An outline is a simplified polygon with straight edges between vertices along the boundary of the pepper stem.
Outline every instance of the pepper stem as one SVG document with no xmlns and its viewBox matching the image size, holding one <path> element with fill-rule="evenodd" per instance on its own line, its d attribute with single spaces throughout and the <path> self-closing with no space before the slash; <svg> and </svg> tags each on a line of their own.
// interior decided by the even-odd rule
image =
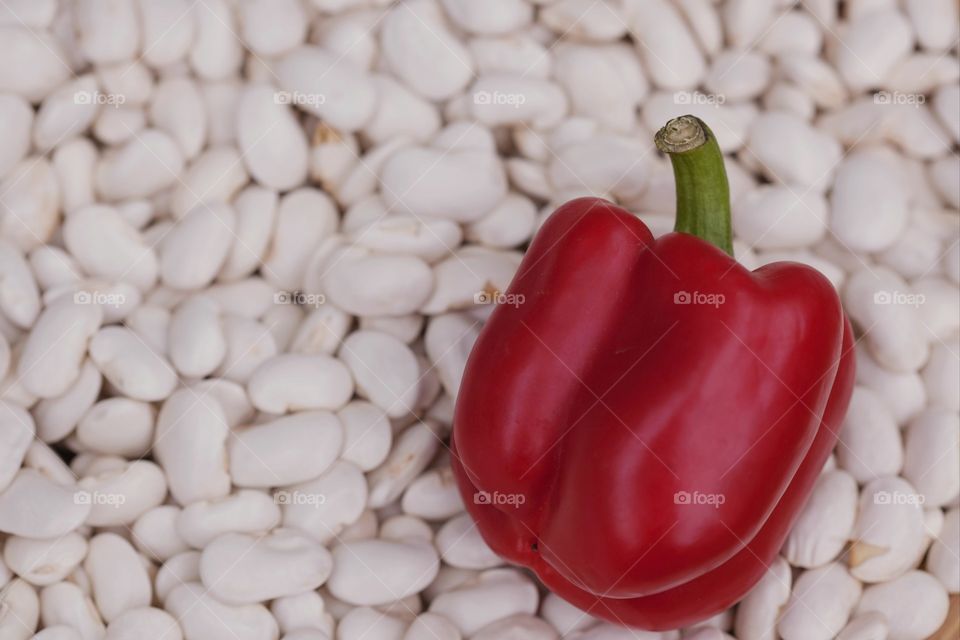
<svg viewBox="0 0 960 640">
<path fill-rule="evenodd" d="M 728 254 L 733 255 L 729 188 L 724 165 L 723 156 L 713 133 L 703 121 L 690 114 L 669 120 L 656 134 L 655 143 L 659 150 L 670 156 L 676 183 L 676 216 L 675 231 L 692 234 L 716 246 Z"/>
</svg>

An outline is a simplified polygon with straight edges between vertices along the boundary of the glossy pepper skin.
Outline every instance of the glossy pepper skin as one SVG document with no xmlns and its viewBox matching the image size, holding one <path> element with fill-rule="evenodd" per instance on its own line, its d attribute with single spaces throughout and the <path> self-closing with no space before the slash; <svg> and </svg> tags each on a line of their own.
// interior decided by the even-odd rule
<svg viewBox="0 0 960 640">
<path fill-rule="evenodd" d="M 655 240 L 639 218 L 603 200 L 584 198 L 567 203 L 550 216 L 535 238 L 506 294 L 519 304 L 498 306 L 492 313 L 470 355 L 457 400 L 453 440 L 453 470 L 467 508 L 488 545 L 507 560 L 531 568 L 549 589 L 591 614 L 621 624 L 648 629 L 670 629 L 700 622 L 737 602 L 760 579 L 777 554 L 832 448 L 852 390 L 854 375 L 853 337 L 834 288 L 820 273 L 804 265 L 779 262 L 750 272 L 717 246 L 688 233 L 674 232 Z"/>
</svg>

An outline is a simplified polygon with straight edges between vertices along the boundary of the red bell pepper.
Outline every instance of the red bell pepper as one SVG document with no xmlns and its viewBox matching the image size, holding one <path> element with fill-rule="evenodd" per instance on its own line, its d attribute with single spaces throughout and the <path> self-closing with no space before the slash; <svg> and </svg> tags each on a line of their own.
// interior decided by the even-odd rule
<svg viewBox="0 0 960 640">
<path fill-rule="evenodd" d="M 851 329 L 832 284 L 813 268 L 785 261 L 749 271 L 732 259 L 729 194 L 721 154 L 711 131 L 696 118 L 688 116 L 670 121 L 657 135 L 657 146 L 671 156 L 677 185 L 677 230 L 656 240 L 636 216 L 604 200 L 584 197 L 565 204 L 549 217 L 533 241 L 506 294 L 518 304 L 498 306 L 490 316 L 468 360 L 455 410 L 453 467 L 462 496 L 486 543 L 506 560 L 532 569 L 549 589 L 589 613 L 620 624 L 648 629 L 677 628 L 703 620 L 738 602 L 762 576 L 778 552 L 832 448 L 852 390 L 855 364 Z"/>
</svg>

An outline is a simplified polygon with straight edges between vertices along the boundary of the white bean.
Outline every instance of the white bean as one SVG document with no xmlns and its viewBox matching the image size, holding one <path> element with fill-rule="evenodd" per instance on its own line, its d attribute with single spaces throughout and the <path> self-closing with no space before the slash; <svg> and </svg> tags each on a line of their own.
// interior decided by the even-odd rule
<svg viewBox="0 0 960 640">
<path fill-rule="evenodd" d="M 883 614 L 875 612 L 871 612 L 866 614 L 858 616 L 852 619 L 837 636 L 837 640 L 885 640 L 888 636 L 889 630 L 886 618 Z"/>
<path fill-rule="evenodd" d="M 841 146 L 831 137 L 814 128 L 799 117 L 786 112 L 771 112 L 758 115 L 750 126 L 747 146 L 763 170 L 772 180 L 786 184 L 792 184 L 821 193 L 830 185 L 834 170 L 841 157 Z M 783 147 L 794 150 L 789 154 L 782 154 Z"/>
<path fill-rule="evenodd" d="M 306 179 L 308 148 L 306 138 L 290 108 L 282 102 L 277 101 L 277 92 L 269 85 L 254 85 L 245 89 L 237 109 L 237 141 L 248 169 L 254 179 L 264 186 L 284 191 L 302 183 Z M 280 15 L 285 4 L 271 9 L 270 16 Z"/>
<path fill-rule="evenodd" d="M 199 568 L 200 552 L 190 551 L 175 555 L 162 565 L 157 572 L 155 579 L 155 590 L 158 600 L 165 603 L 168 595 L 175 587 L 192 582 L 199 582 Z"/>
<path fill-rule="evenodd" d="M 0 25 L 0 57 L 7 61 L 0 73 L 0 91 L 18 94 L 29 101 L 38 101 L 62 83 L 71 73 L 71 69 L 63 62 L 64 54 L 57 40 L 47 33 L 35 31 L 24 25 Z"/>
<path fill-rule="evenodd" d="M 155 418 L 155 412 L 151 405 L 145 402 L 122 397 L 116 397 L 103 400 L 93 405 L 83 416 L 77 426 L 76 435 L 78 441 L 89 450 L 103 454 L 124 456 L 134 458 L 145 455 L 152 444 Z"/>
<path fill-rule="evenodd" d="M 128 282 L 142 291 L 152 288 L 157 279 L 157 258 L 150 246 L 145 243 L 139 233 L 124 220 L 115 208 L 95 205 L 76 210 L 67 219 L 63 226 L 64 243 L 86 272 L 92 276 Z"/>
<path fill-rule="evenodd" d="M 43 540 L 12 536 L 7 539 L 3 548 L 3 559 L 7 566 L 19 577 L 36 586 L 42 587 L 62 581 L 69 574 L 82 562 L 87 553 L 88 546 L 85 538 L 76 532 L 71 532 L 55 539 Z"/>
<path fill-rule="evenodd" d="M 174 556 L 189 550 L 189 546 L 177 530 L 177 522 L 182 512 L 180 508 L 174 505 L 160 505 L 145 512 L 136 520 L 131 528 L 132 541 L 139 551 L 154 561 L 161 563 Z"/>
<path fill-rule="evenodd" d="M 221 534 L 232 532 L 243 533 L 253 533 L 270 530 L 280 522 L 280 509 L 269 495 L 260 491 L 242 489 L 226 497 L 216 500 L 203 500 L 192 503 L 184 508 L 177 518 L 176 525 L 177 532 L 186 543 L 197 549 L 202 549 Z"/>
<path fill-rule="evenodd" d="M 868 331 L 866 341 L 874 358 L 884 367 L 896 373 L 911 373 L 921 368 L 928 358 L 929 348 L 917 307 L 920 300 L 899 276 L 883 267 L 864 267 L 851 275 L 844 289 L 843 298 L 847 311 L 855 322 Z"/>
<path fill-rule="evenodd" d="M 741 602 L 736 614 L 735 627 L 737 637 L 743 640 L 777 640 L 776 630 L 780 609 L 788 602 L 791 594 L 792 577 L 789 564 L 779 555 L 763 577 Z"/>
<path fill-rule="evenodd" d="M 420 422 L 408 428 L 397 438 L 396 444 L 383 464 L 373 471 L 369 475 L 370 492 L 369 505 L 375 508 L 385 506 L 399 497 L 406 488 L 424 469 L 436 453 L 439 440 L 434 431 L 436 427 L 428 423 Z"/>
<path fill-rule="evenodd" d="M 880 81 L 896 62 L 914 48 L 914 37 L 907 19 L 898 11 L 894 9 L 870 12 L 853 20 L 840 39 L 841 45 L 836 50 L 836 62 L 837 68 L 847 85 L 854 91 L 861 91 Z"/>
<path fill-rule="evenodd" d="M 413 255 L 432 262 L 447 255 L 459 245 L 463 235 L 459 225 L 449 220 L 430 218 L 420 218 L 413 214 L 398 213 L 381 216 L 368 224 L 359 226 L 349 234 L 349 238 L 362 247 L 381 252 Z"/>
<path fill-rule="evenodd" d="M 179 625 L 173 617 L 163 610 L 150 607 L 128 609 L 111 621 L 107 626 L 105 640 L 182 640 L 183 636 Z"/>
<path fill-rule="evenodd" d="M 466 150 L 450 152 L 424 147 L 411 147 L 396 152 L 386 160 L 380 174 L 383 187 L 384 202 L 388 207 L 411 213 L 416 216 L 430 216 L 450 219 L 462 223 L 477 220 L 492 209 L 507 193 L 506 177 L 502 164 L 496 155 L 482 151 Z"/>
<path fill-rule="evenodd" d="M 455 589 L 437 596 L 430 605 L 430 612 L 443 615 L 453 622 L 464 635 L 471 636 L 488 624 L 519 613 L 533 614 L 537 608 L 539 597 L 536 587 L 527 579 L 512 569 L 495 569 L 484 572 Z"/>
<path fill-rule="evenodd" d="M 165 239 L 160 249 L 160 276 L 165 285 L 178 289 L 194 290 L 204 287 L 212 281 L 226 260 L 235 239 L 236 216 L 232 208 L 221 204 L 200 204 L 185 215 L 172 229 Z"/>
<path fill-rule="evenodd" d="M 284 354 L 268 359 L 254 371 L 246 385 L 252 404 L 257 408 L 268 413 L 281 414 L 289 411 L 323 409 L 338 409 L 350 399 L 354 385 L 347 368 L 340 361 L 324 355 L 308 355 Z"/>
<path fill-rule="evenodd" d="M 282 58 L 276 66 L 276 72 L 281 86 L 287 91 L 293 104 L 323 119 L 333 127 L 347 131 L 354 131 L 363 127 L 372 116 L 376 105 L 376 94 L 375 87 L 368 76 L 348 59 L 341 59 L 318 47 L 306 45 L 293 50 Z"/>
<path fill-rule="evenodd" d="M 135 333 L 125 328 L 113 326 L 100 329 L 91 339 L 89 347 L 90 358 L 108 381 L 129 397 L 145 401 L 155 401 L 167 398 L 173 391 L 177 384 L 176 374 L 166 359 L 156 353 Z"/>
<path fill-rule="evenodd" d="M 331 555 L 322 545 L 293 530 L 279 529 L 266 535 L 257 537 L 240 533 L 225 533 L 206 545 L 201 555 L 200 574 L 204 585 L 217 599 L 228 604 L 251 604 L 315 589 L 326 581 L 332 569 Z"/>
<path fill-rule="evenodd" d="M 857 609 L 857 613 L 876 611 L 886 616 L 889 624 L 889 640 L 922 640 L 928 637 L 946 620 L 949 603 L 946 592 L 941 584 L 931 575 L 918 571 L 912 571 L 892 581 L 867 587 Z"/>
<path fill-rule="evenodd" d="M 197 84 L 189 78 L 171 77 L 160 81 L 156 88 L 148 108 L 149 119 L 154 126 L 170 135 L 176 142 L 184 158 L 193 159 L 200 153 L 206 140 L 207 132 L 207 118 L 203 97 Z M 183 19 L 184 23 L 189 24 L 189 20 Z M 157 0 L 148 0 L 152 4 Z"/>
<path fill-rule="evenodd" d="M 232 606 L 221 602 L 207 591 L 201 583 L 187 582 L 173 588 L 166 599 L 165 609 L 174 616 L 182 629 L 185 640 L 276 640 L 279 633 L 276 622 L 267 609 L 259 604 Z"/>
<path fill-rule="evenodd" d="M 733 215 L 734 228 L 738 236 L 756 248 L 771 249 L 808 246 L 818 241 L 826 231 L 827 203 L 822 196 L 802 188 L 786 186 L 768 186 L 752 191 L 735 203 Z"/>
<path fill-rule="evenodd" d="M 404 493 L 401 504 L 405 513 L 431 520 L 444 520 L 452 517 L 461 512 L 464 506 L 451 471 L 448 467 L 437 470 L 427 471 L 412 482 Z"/>
<path fill-rule="evenodd" d="M 336 416 L 326 411 L 307 411 L 268 422 L 233 431 L 228 447 L 231 477 L 235 486 L 264 488 L 305 482 L 324 473 L 339 455 L 343 440 L 343 430 Z"/>
<path fill-rule="evenodd" d="M 129 525 L 144 513 L 162 503 L 167 493 L 167 482 L 162 470 L 159 466 L 149 460 L 136 460 L 129 462 L 120 459 L 119 468 L 84 474 L 77 484 L 79 489 L 86 492 L 78 495 L 77 500 L 83 498 L 91 504 L 90 512 L 86 519 L 87 524 L 95 526 Z"/>
<path fill-rule="evenodd" d="M 877 251 L 889 248 L 897 239 L 906 227 L 908 219 L 908 193 L 902 182 L 899 156 L 888 149 L 879 147 L 855 151 L 842 160 L 839 166 L 831 199 L 832 210 L 831 227 L 841 241 L 858 251 Z"/>
<path fill-rule="evenodd" d="M 329 262 L 322 276 L 323 291 L 336 306 L 353 315 L 370 316 L 400 315 L 417 311 L 428 297 L 433 289 L 433 274 L 429 266 L 420 258 L 404 255 L 379 255 L 354 247 L 337 249 L 328 258 Z"/>
<path fill-rule="evenodd" d="M 473 63 L 468 51 L 447 29 L 438 6 L 425 0 L 418 0 L 392 8 L 383 21 L 381 41 L 385 62 L 394 73 L 409 86 L 428 99 L 439 100 L 449 98 L 466 86 L 473 73 Z M 429 68 L 431 73 L 422 73 L 423 68 Z"/>
<path fill-rule="evenodd" d="M 243 51 L 241 43 L 237 37 L 237 26 L 233 7 L 224 0 L 204 0 L 203 5 L 192 4 L 190 8 L 196 27 L 193 42 L 189 52 L 189 59 L 192 69 L 201 77 L 210 80 L 224 79 L 234 73 L 241 65 L 243 58 Z"/>
<path fill-rule="evenodd" d="M 169 327 L 169 353 L 171 362 L 182 375 L 193 378 L 202 378 L 212 373 L 222 362 L 226 355 L 227 349 L 226 338 L 223 331 L 220 306 L 211 298 L 201 295 L 191 297 L 177 308 L 172 315 Z"/>
<path fill-rule="evenodd" d="M 360 469 L 348 462 L 341 460 L 334 463 L 324 474 L 313 480 L 286 488 L 275 493 L 275 499 L 282 509 L 284 526 L 298 529 L 325 543 L 339 536 L 346 526 L 354 524 L 360 519 L 366 505 L 368 491 L 366 478 Z"/>
<path fill-rule="evenodd" d="M 405 621 L 395 617 L 367 607 L 359 607 L 352 610 L 340 620 L 337 632 L 337 640 L 362 640 L 366 637 L 375 637 L 379 640 L 402 640 L 407 625 Z"/>
<path fill-rule="evenodd" d="M 53 398 L 66 392 L 79 377 L 87 347 L 87 341 L 99 328 L 103 314 L 98 305 L 86 304 L 75 304 L 74 300 L 64 297 L 50 305 L 41 313 L 26 339 L 18 366 L 19 377 L 25 389 L 42 398 Z"/>
<path fill-rule="evenodd" d="M 849 563 L 853 576 L 864 582 L 878 582 L 893 579 L 907 571 L 913 563 L 916 549 L 924 544 L 924 515 L 920 503 L 921 499 L 909 483 L 898 477 L 887 477 L 872 481 L 864 487 L 860 499 L 860 507 L 853 536 L 854 542 L 849 553 Z"/>
<path fill-rule="evenodd" d="M 41 619 L 44 627 L 63 625 L 74 628 L 83 640 L 98 640 L 104 637 L 105 627 L 91 598 L 76 584 L 69 582 L 62 582 L 45 587 L 40 594 L 40 609 Z"/>
<path fill-rule="evenodd" d="M 862 591 L 860 583 L 852 577 L 841 564 L 832 563 L 822 567 L 804 572 L 796 581 L 791 598 L 777 626 L 777 630 L 785 640 L 802 639 L 802 640 L 831 639 L 845 626 L 850 615 L 860 598 Z"/>
<path fill-rule="evenodd" d="M 351 334 L 342 344 L 339 355 L 350 370 L 356 383 L 357 393 L 366 398 L 385 411 L 389 417 L 398 418 L 412 412 L 419 392 L 420 368 L 412 351 L 401 341 L 385 333 L 361 330 Z"/>
<path fill-rule="evenodd" d="M 559 638 L 556 630 L 547 623 L 535 616 L 524 614 L 517 614 L 492 623 L 484 627 L 471 637 L 477 640 L 494 640 L 501 638 L 514 636 L 524 638 L 528 640 L 555 640 Z"/>
<path fill-rule="evenodd" d="M 326 606 L 322 597 L 315 591 L 306 591 L 300 594 L 273 599 L 270 605 L 271 612 L 277 620 L 281 631 L 286 633 L 299 629 L 317 629 L 332 637 L 333 633 L 333 620 L 331 615 L 326 612 Z"/>
<path fill-rule="evenodd" d="M 0 130 L 0 134 L 8 143 L 0 154 L 0 177 L 23 159 L 30 150 L 31 142 L 30 134 L 34 123 L 34 113 L 28 102 L 20 96 L 8 94 L 1 94 L 0 99 Z M 43 148 L 48 145 L 37 145 Z"/>
<path fill-rule="evenodd" d="M 244 42 L 259 55 L 269 57 L 281 54 L 302 43 L 306 35 L 308 22 L 303 8 L 300 3 L 293 0 L 259 0 L 241 5 L 240 18 Z"/>
<path fill-rule="evenodd" d="M 48 539 L 62 536 L 76 529 L 83 523 L 92 508 L 87 500 L 80 499 L 84 494 L 68 486 L 61 486 L 34 469 L 21 469 L 14 478 L 12 482 L 0 495 L 0 531 L 28 538 Z M 45 507 L 42 512 L 31 507 L 41 503 Z"/>
<path fill-rule="evenodd" d="M 372 79 L 378 93 L 378 104 L 372 119 L 364 127 L 363 131 L 375 144 L 399 138 L 408 138 L 418 141 L 424 141 L 431 137 L 442 126 L 436 106 L 423 98 L 404 85 L 385 75 L 375 75 Z M 349 158 L 354 160 L 355 154 L 350 152 Z"/>
<path fill-rule="evenodd" d="M 839 446 L 836 452 L 838 464 L 859 482 L 865 483 L 883 476 L 896 475 L 903 465 L 903 451 L 900 432 L 890 412 L 883 403 L 879 395 L 866 387 L 857 386 L 854 390 L 848 411 L 839 432 Z"/>
<path fill-rule="evenodd" d="M 158 415 L 154 447 L 154 456 L 165 472 L 172 497 L 183 506 L 198 500 L 219 498 L 229 494 L 230 480 L 226 460 L 226 442 L 229 431 L 226 415 L 216 399 L 186 389 L 175 392 L 164 403 Z"/>
<path fill-rule="evenodd" d="M 368 471 L 380 465 L 388 455 L 392 441 L 392 433 L 389 421 L 384 411 L 366 401 L 352 401 L 336 413 L 344 430 L 344 439 L 341 459 L 355 464 L 364 471 Z"/>
<path fill-rule="evenodd" d="M 33 440 L 36 429 L 32 416 L 22 408 L 0 401 L 0 492 L 7 488 L 12 482 L 23 462 L 30 444 Z"/>
<path fill-rule="evenodd" d="M 470 569 L 489 569 L 503 564 L 501 558 L 488 547 L 472 519 L 468 514 L 464 514 L 447 521 L 437 533 L 436 545 L 444 562 L 455 567 Z"/>
<path fill-rule="evenodd" d="M 960 445 L 960 420 L 955 412 L 936 409 L 930 409 L 919 415 L 909 426 L 906 431 L 903 475 L 917 490 L 918 495 L 922 496 L 926 507 L 944 506 L 954 500 L 960 492 L 960 458 L 954 455 Z"/>
<path fill-rule="evenodd" d="M 116 534 L 104 533 L 93 537 L 84 563 L 84 567 L 90 579 L 96 605 L 106 622 L 111 622 L 127 611 L 149 605 L 152 595 L 151 582 L 140 556 L 128 542 Z"/>
<path fill-rule="evenodd" d="M 109 200 L 118 200 L 150 196 L 168 187 L 178 180 L 184 161 L 183 155 L 176 143 L 170 136 L 159 130 L 147 129 L 121 146 L 110 150 L 103 155 L 97 165 L 95 178 L 97 192 L 103 197 Z"/>
<path fill-rule="evenodd" d="M 638 0 L 628 4 L 626 20 L 638 39 L 637 48 L 641 58 L 653 81 L 659 87 L 670 90 L 693 88 L 700 83 L 706 71 L 705 61 L 681 14 L 672 4 L 662 0 Z"/>
<path fill-rule="evenodd" d="M 960 509 L 954 507 L 947 512 L 941 531 L 934 541 L 930 549 L 925 568 L 933 575 L 937 577 L 949 592 L 955 594 L 960 592 L 960 540 Z"/>
<path fill-rule="evenodd" d="M 461 640 L 462 636 L 454 624 L 442 616 L 431 613 L 421 613 L 412 623 L 403 636 L 403 640 Z"/>
<path fill-rule="evenodd" d="M 334 566 L 327 585 L 333 595 L 350 604 L 365 606 L 385 604 L 422 591 L 435 577 L 440 564 L 437 554 L 430 542 L 414 541 L 400 542 L 381 540 L 362 540 L 338 544 L 332 551 Z"/>
<path fill-rule="evenodd" d="M 847 543 L 852 533 L 857 511 L 857 483 L 851 475 L 841 470 L 834 470 L 821 474 L 806 505 L 798 517 L 785 543 L 783 552 L 787 560 L 794 566 L 806 568 L 817 568 L 837 558 Z"/>
<path fill-rule="evenodd" d="M 451 313 L 432 318 L 428 326 L 425 337 L 426 352 L 439 374 L 440 379 L 446 392 L 455 398 L 459 389 L 468 356 L 479 333 L 479 322 L 464 314 Z"/>
<path fill-rule="evenodd" d="M 39 599 L 33 587 L 25 581 L 20 579 L 15 579 L 5 586 L 0 593 L 0 631 L 11 640 L 28 640 L 37 628 L 39 617 Z"/>
</svg>

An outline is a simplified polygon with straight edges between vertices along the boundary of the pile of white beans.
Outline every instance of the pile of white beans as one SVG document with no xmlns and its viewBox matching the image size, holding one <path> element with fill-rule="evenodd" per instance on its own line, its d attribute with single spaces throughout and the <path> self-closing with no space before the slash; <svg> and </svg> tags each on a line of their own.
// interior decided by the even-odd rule
<svg viewBox="0 0 960 640">
<path fill-rule="evenodd" d="M 957 0 L 846 0 L 705 0 L 0 0 L 0 640 L 680 640 L 914 640 L 955 637 L 960 575 L 960 289 L 960 78 Z M 454 402 L 470 347 L 540 222 L 562 201 L 584 194 L 602 195 L 636 212 L 658 235 L 672 229 L 674 194 L 670 164 L 652 148 L 652 133 L 671 117 L 691 112 L 709 122 L 728 158 L 738 259 L 750 268 L 785 258 L 815 265 L 836 285 L 858 330 L 858 381 L 837 448 L 775 564 L 742 604 L 694 628 L 658 633 L 624 629 L 583 614 L 489 551 L 464 509 L 450 474 L 447 445 Z"/>
</svg>

